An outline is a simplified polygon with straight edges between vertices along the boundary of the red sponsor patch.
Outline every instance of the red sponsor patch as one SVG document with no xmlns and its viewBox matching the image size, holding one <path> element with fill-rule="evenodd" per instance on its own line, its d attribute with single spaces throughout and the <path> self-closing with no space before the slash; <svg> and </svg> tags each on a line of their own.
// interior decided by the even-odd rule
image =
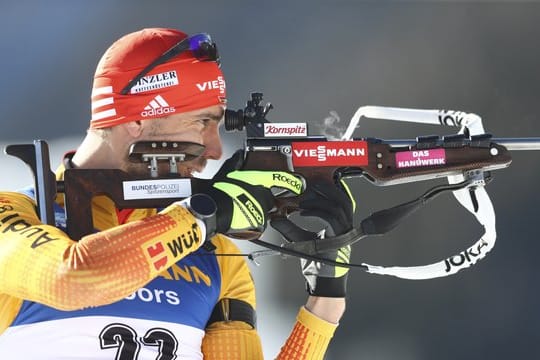
<svg viewBox="0 0 540 360">
<path fill-rule="evenodd" d="M 292 156 L 293 166 L 297 167 L 310 166 L 359 166 L 368 164 L 368 149 L 366 141 L 330 141 L 326 142 L 292 142 Z"/>
</svg>

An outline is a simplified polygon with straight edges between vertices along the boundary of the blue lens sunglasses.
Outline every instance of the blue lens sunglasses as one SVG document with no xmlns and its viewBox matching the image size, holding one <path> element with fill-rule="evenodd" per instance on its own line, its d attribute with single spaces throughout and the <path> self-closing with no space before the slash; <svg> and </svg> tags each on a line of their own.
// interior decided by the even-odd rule
<svg viewBox="0 0 540 360">
<path fill-rule="evenodd" d="M 182 40 L 170 48 L 148 65 L 139 73 L 122 89 L 121 94 L 126 95 L 136 83 L 153 69 L 159 65 L 164 63 L 186 51 L 191 51 L 196 59 L 203 61 L 215 61 L 220 67 L 220 60 L 216 45 L 212 40 L 209 34 L 203 33 L 199 33 L 188 37 Z"/>
</svg>

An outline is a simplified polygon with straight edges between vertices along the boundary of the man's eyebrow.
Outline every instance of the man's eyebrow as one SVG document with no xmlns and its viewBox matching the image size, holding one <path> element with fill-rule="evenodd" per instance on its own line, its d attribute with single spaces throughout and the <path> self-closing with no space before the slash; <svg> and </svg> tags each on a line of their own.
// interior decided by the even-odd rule
<svg viewBox="0 0 540 360">
<path fill-rule="evenodd" d="M 213 112 L 203 112 L 197 115 L 198 118 L 208 118 L 215 121 L 219 121 L 223 118 L 224 112 L 224 110 L 223 110 L 218 113 L 220 114 Z"/>
</svg>

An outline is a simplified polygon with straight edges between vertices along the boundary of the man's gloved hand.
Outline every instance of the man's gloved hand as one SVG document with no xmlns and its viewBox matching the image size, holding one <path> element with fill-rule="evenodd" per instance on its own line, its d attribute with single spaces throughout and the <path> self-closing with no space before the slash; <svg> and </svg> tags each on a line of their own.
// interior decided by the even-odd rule
<svg viewBox="0 0 540 360">
<path fill-rule="evenodd" d="M 267 224 L 267 215 L 274 206 L 274 197 L 270 189 L 276 187 L 286 189 L 296 194 L 300 194 L 303 190 L 303 182 L 292 174 L 281 171 L 270 171 L 240 170 L 244 159 L 244 153 L 240 150 L 225 162 L 212 180 L 212 185 L 205 192 L 213 198 L 217 205 L 217 232 L 232 235 L 241 233 L 245 231 L 252 231 L 263 232 Z"/>
<path fill-rule="evenodd" d="M 310 184 L 304 195 L 304 200 L 300 202 L 301 216 L 313 216 L 321 219 L 328 223 L 328 227 L 325 232 L 325 237 L 341 235 L 347 232 L 353 228 L 353 215 L 355 207 L 354 201 L 346 184 L 342 182 L 343 189 L 321 183 Z M 307 290 L 310 295 L 324 297 L 345 297 L 348 272 L 348 268 L 334 266 L 311 260 L 301 259 L 302 271 L 307 283 Z M 322 258 L 348 264 L 350 260 L 351 247 L 347 246 L 337 250 L 318 254 Z"/>
</svg>

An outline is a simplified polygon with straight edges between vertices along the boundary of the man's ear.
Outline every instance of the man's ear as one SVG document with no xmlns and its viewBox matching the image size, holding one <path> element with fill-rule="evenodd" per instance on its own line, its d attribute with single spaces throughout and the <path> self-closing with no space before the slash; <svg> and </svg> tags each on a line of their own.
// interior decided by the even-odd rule
<svg viewBox="0 0 540 360">
<path fill-rule="evenodd" d="M 132 121 L 121 125 L 122 127 L 123 125 L 126 131 L 131 137 L 136 138 L 140 137 L 143 131 L 143 126 L 141 120 L 136 120 L 138 121 Z"/>
</svg>

